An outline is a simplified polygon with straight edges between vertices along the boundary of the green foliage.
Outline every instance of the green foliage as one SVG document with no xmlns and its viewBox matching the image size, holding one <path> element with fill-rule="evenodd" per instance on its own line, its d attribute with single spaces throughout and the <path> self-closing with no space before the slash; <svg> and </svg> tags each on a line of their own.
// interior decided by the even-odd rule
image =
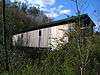
<svg viewBox="0 0 100 75">
<path fill-rule="evenodd" d="M 42 58 L 36 58 L 38 59 L 34 60 L 34 63 L 30 65 L 27 65 L 26 63 L 26 67 L 24 64 L 24 68 L 23 66 L 22 68 L 17 70 L 17 71 L 15 70 L 14 72 L 14 69 L 12 73 L 12 71 L 10 72 L 6 72 L 1 74 L 4 75 L 81 75 L 79 74 L 80 70 L 79 68 L 81 64 L 80 61 L 79 52 L 78 54 L 77 46 L 74 46 L 77 44 L 73 42 L 69 42 L 71 43 L 61 44 L 63 45 L 59 47 L 59 49 L 49 52 L 45 59 L 41 60 L 40 59 Z M 90 63 L 85 67 L 87 67 L 86 74 L 86 75 L 90 74 L 88 75 L 95 75 L 95 68 L 92 67 L 94 66 L 91 67 L 92 64 Z M 90 58 L 88 59 L 94 58 L 93 56 Z"/>
<path fill-rule="evenodd" d="M 9 64 L 11 71 L 7 72 L 4 70 L 5 54 L 3 47 L 2 40 L 3 40 L 2 31 L 3 33 L 2 22 L 2 18 L 0 15 L 0 71 L 1 75 L 80 75 L 81 69 L 79 68 L 83 68 L 85 72 L 83 73 L 86 75 L 95 75 L 95 72 L 96 64 L 99 64 L 100 62 L 100 49 L 99 45 L 100 45 L 99 39 L 100 37 L 96 37 L 95 39 L 96 43 L 96 48 L 94 45 L 93 38 L 92 36 L 86 37 L 81 37 L 80 33 L 81 33 L 80 27 L 78 25 L 75 29 L 75 32 L 71 32 L 67 33 L 64 34 L 69 36 L 69 41 L 68 43 L 64 43 L 65 42 L 61 40 L 63 39 L 59 40 L 63 42 L 63 43 L 58 43 L 57 49 L 50 51 L 44 59 L 42 59 L 42 57 L 35 59 L 35 60 L 31 58 L 27 58 L 24 52 L 18 51 L 18 49 L 16 48 L 9 48 L 8 52 L 9 56 Z M 33 22 L 30 23 L 30 20 L 29 22 L 27 21 L 29 18 L 24 17 L 27 16 L 26 12 L 26 8 L 23 8 L 23 11 L 20 11 L 15 8 L 15 7 L 13 8 L 6 9 L 6 21 L 7 35 L 7 44 L 11 44 L 12 43 L 11 39 L 12 39 L 13 32 L 21 29 L 26 27 L 28 26 L 24 26 L 28 24 L 33 24 Z M 30 15 L 31 13 L 32 15 L 40 13 L 36 8 L 31 8 L 28 10 Z M 82 22 L 81 24 L 83 24 Z M 96 62 L 95 60 L 96 58 Z"/>
<path fill-rule="evenodd" d="M 16 71 L 8 72 L 0 73 L 3 75 L 34 75 L 33 72 L 32 66 L 28 65 L 27 65 L 21 69 Z"/>
<path fill-rule="evenodd" d="M 94 59 L 95 59 L 94 55 L 96 50 L 95 49 L 95 44 L 93 34 L 91 37 L 90 35 L 86 36 L 82 36 L 80 35 L 84 33 L 83 31 L 82 33 L 81 26 L 83 25 L 78 25 L 76 24 L 74 29 L 76 29 L 72 32 L 70 32 L 66 33 L 65 31 L 65 36 L 66 34 L 69 38 L 69 42 L 64 43 L 63 39 L 62 41 L 63 38 L 60 39 L 61 43 L 58 44 L 57 48 L 58 52 L 60 49 L 63 53 L 64 51 L 64 61 L 66 61 L 65 65 L 66 64 L 67 64 L 66 66 L 70 67 L 69 71 L 71 70 L 72 72 L 70 73 L 74 73 L 73 72 L 77 75 L 92 75 L 96 74 L 95 69 L 95 63 L 91 63 L 95 61 Z M 80 24 L 83 24 L 83 22 L 80 22 Z M 86 33 L 89 34 L 90 34 L 90 32 Z M 59 59 L 59 56 L 58 57 Z"/>
</svg>

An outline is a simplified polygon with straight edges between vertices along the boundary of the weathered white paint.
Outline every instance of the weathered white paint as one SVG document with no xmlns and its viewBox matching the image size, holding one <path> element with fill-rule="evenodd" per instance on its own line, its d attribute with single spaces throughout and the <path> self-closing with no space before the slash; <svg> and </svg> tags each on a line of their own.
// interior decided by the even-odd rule
<svg viewBox="0 0 100 75">
<path fill-rule="evenodd" d="M 64 35 L 65 37 L 64 33 L 67 32 L 68 32 L 70 25 L 71 24 L 63 24 L 65 25 L 61 25 L 47 28 L 41 29 L 40 30 L 41 30 L 40 45 L 39 44 L 39 30 L 37 30 L 32 31 L 21 34 L 15 35 L 13 37 L 13 42 L 14 46 L 16 41 L 17 42 L 19 36 L 20 38 L 22 34 L 23 35 L 22 41 L 23 39 L 23 44 L 21 45 L 25 46 L 34 47 L 40 47 L 38 46 L 43 47 L 50 47 L 50 43 L 51 44 L 55 47 L 57 46 L 57 42 L 59 42 L 59 41 L 62 37 L 64 41 L 67 42 L 68 42 L 68 37 L 66 36 L 65 38 Z"/>
</svg>

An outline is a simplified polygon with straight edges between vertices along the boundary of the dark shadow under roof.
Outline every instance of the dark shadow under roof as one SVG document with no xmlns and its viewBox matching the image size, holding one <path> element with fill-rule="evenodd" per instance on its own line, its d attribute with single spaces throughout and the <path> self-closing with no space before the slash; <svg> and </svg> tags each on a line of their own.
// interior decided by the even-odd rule
<svg viewBox="0 0 100 75">
<path fill-rule="evenodd" d="M 64 19 L 56 21 L 49 23 L 47 23 L 39 25 L 35 25 L 31 26 L 21 29 L 20 29 L 17 31 L 16 31 L 13 33 L 14 35 L 27 32 L 40 29 L 45 28 L 56 26 L 64 24 L 67 24 L 79 21 L 79 18 L 83 20 L 85 21 L 83 22 L 91 22 L 92 25 L 95 26 L 94 22 L 93 22 L 87 14 L 85 14 L 78 16 L 74 16 Z"/>
</svg>

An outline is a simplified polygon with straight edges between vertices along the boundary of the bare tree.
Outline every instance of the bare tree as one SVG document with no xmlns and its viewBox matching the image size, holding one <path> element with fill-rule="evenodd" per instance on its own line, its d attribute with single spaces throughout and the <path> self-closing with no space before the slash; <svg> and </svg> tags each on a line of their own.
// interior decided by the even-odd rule
<svg viewBox="0 0 100 75">
<path fill-rule="evenodd" d="M 86 68 L 88 63 L 90 63 L 91 56 L 93 55 L 93 50 L 94 52 L 93 48 L 94 44 L 93 43 L 91 39 L 90 41 L 90 37 L 92 40 L 92 36 L 84 37 L 86 36 L 82 37 L 80 35 L 82 30 L 83 31 L 87 30 L 86 29 L 83 24 L 85 24 L 81 21 L 80 16 L 82 13 L 81 14 L 80 4 L 79 5 L 80 1 L 81 0 L 73 0 L 71 1 L 75 2 L 76 10 L 77 12 L 77 16 L 79 16 L 78 20 L 78 24 L 76 25 L 80 26 L 76 29 L 76 34 L 79 34 L 76 36 L 79 36 L 77 39 L 77 43 L 78 49 L 77 49 L 79 53 L 80 59 L 79 59 L 81 64 L 80 67 L 80 75 L 86 75 Z M 82 8 L 83 6 L 84 5 L 81 6 Z M 86 32 L 82 32 L 84 33 Z M 81 27 L 82 26 L 84 27 Z M 89 35 L 89 32 L 88 33 Z"/>
</svg>

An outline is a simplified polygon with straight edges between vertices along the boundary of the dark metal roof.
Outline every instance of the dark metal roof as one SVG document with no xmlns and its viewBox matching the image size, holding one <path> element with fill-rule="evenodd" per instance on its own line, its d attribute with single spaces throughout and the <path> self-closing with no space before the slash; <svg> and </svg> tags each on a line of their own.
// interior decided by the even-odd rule
<svg viewBox="0 0 100 75">
<path fill-rule="evenodd" d="M 85 14 L 78 16 L 74 16 L 64 19 L 52 22 L 39 25 L 36 25 L 30 26 L 26 28 L 21 29 L 18 31 L 14 32 L 14 34 L 18 34 L 31 31 L 40 29 L 45 28 L 56 26 L 64 24 L 70 24 L 68 23 L 78 22 L 79 20 L 79 16 L 80 18 L 81 19 L 85 21 L 83 22 L 89 22 L 90 24 L 90 21 L 92 25 L 95 26 L 94 22 L 93 22 L 87 14 Z"/>
</svg>

